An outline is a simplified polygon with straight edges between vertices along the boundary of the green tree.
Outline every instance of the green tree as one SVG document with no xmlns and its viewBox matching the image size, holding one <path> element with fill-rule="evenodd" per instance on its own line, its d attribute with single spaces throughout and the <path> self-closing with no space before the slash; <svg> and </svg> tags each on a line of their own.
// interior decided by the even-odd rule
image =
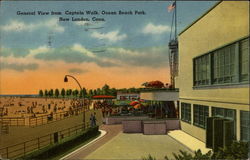
<svg viewBox="0 0 250 160">
<path fill-rule="evenodd" d="M 63 87 L 61 91 L 61 95 L 64 99 L 65 95 L 65 89 Z"/>
<path fill-rule="evenodd" d="M 39 90 L 39 96 L 42 97 L 43 97 L 43 91 L 41 90 Z"/>
<path fill-rule="evenodd" d="M 93 91 L 94 90 L 90 89 L 88 95 L 88 96 L 90 99 L 93 95 Z"/>
<path fill-rule="evenodd" d="M 56 89 L 55 91 L 55 95 L 58 99 L 59 94 L 60 94 L 58 89 Z"/>
<path fill-rule="evenodd" d="M 133 87 L 131 88 L 129 88 L 128 91 L 130 93 L 135 93 L 136 91 L 137 90 Z"/>
<path fill-rule="evenodd" d="M 87 92 L 86 88 L 83 88 L 80 92 L 79 96 L 82 97 L 86 97 L 87 96 Z"/>
<path fill-rule="evenodd" d="M 66 94 L 68 97 L 72 95 L 72 89 L 67 89 Z"/>
<path fill-rule="evenodd" d="M 73 91 L 71 90 L 73 89 L 69 89 L 69 96 L 71 96 Z"/>
<path fill-rule="evenodd" d="M 97 92 L 96 88 L 94 91 L 93 89 L 93 95 L 98 95 Z"/>
<path fill-rule="evenodd" d="M 101 89 L 99 88 L 97 88 L 97 95 L 101 95 L 102 93 Z"/>
<path fill-rule="evenodd" d="M 49 93 L 47 89 L 45 91 L 45 96 L 48 97 L 49 95 Z"/>
<path fill-rule="evenodd" d="M 112 88 L 111 90 L 110 88 L 110 93 L 112 96 L 116 96 L 117 95 L 117 91 L 116 88 Z"/>
<path fill-rule="evenodd" d="M 50 89 L 49 94 L 49 95 L 51 98 L 54 94 L 54 90 L 52 89 Z"/>
<path fill-rule="evenodd" d="M 72 94 L 73 94 L 73 96 L 77 97 L 79 93 L 80 92 L 76 89 L 75 89 Z"/>
<path fill-rule="evenodd" d="M 110 88 L 106 83 L 102 88 L 103 94 L 105 95 L 109 95 L 109 92 Z"/>
</svg>

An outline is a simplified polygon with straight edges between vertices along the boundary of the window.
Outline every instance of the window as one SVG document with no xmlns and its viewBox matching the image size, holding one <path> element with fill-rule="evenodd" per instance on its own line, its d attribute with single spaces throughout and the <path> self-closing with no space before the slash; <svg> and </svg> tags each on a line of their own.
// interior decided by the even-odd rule
<svg viewBox="0 0 250 160">
<path fill-rule="evenodd" d="M 240 126 L 241 140 L 244 141 L 250 141 L 250 112 L 248 111 L 240 111 Z"/>
<path fill-rule="evenodd" d="M 249 82 L 249 38 L 248 38 L 238 41 L 207 54 L 196 58 L 193 60 L 194 68 L 194 86 L 211 85 L 227 84 L 245 82 Z"/>
<path fill-rule="evenodd" d="M 194 104 L 194 111 L 193 109 L 194 115 L 194 123 L 193 123 L 194 125 L 202 128 L 206 128 L 206 119 L 209 115 L 209 107 L 207 106 Z"/>
<path fill-rule="evenodd" d="M 185 103 L 181 103 L 181 120 L 183 120 L 183 121 L 191 123 L 191 104 Z"/>
<path fill-rule="evenodd" d="M 234 121 L 234 127 L 232 131 L 234 134 L 235 139 L 236 137 L 236 110 L 232 109 L 221 108 L 217 107 L 212 107 L 212 116 L 214 116 L 228 119 Z"/>
<path fill-rule="evenodd" d="M 209 55 L 205 55 L 201 57 L 200 57 L 196 59 L 195 58 L 194 64 L 195 62 L 195 85 L 208 85 L 209 83 L 209 73 L 210 75 L 209 68 Z"/>
<path fill-rule="evenodd" d="M 240 58 L 239 56 L 240 60 L 239 60 L 240 62 L 240 81 L 249 81 L 249 39 L 250 38 L 246 39 L 240 42 Z"/>
<path fill-rule="evenodd" d="M 212 79 L 212 83 L 215 84 L 231 83 L 234 82 L 235 78 L 235 73 L 234 69 L 235 63 L 235 44 L 232 44 L 232 45 L 225 47 L 216 51 L 211 54 L 212 56 L 212 72 L 213 70 Z"/>
</svg>

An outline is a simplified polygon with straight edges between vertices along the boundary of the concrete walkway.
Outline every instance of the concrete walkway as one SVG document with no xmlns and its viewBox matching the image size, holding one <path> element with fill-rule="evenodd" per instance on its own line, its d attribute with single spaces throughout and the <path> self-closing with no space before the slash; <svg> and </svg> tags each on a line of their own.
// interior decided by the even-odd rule
<svg viewBox="0 0 250 160">
<path fill-rule="evenodd" d="M 117 159 L 122 160 L 130 160 L 134 159 L 139 160 L 143 158 L 141 157 L 146 157 L 150 154 L 158 160 L 162 160 L 166 155 L 170 158 L 174 158 L 172 153 L 179 153 L 179 150 L 182 150 L 192 154 L 196 150 L 201 149 L 202 153 L 205 153 L 211 150 L 206 148 L 204 143 L 197 139 L 180 130 L 169 131 L 167 135 L 143 135 L 142 133 L 134 134 L 130 134 L 122 133 L 122 125 L 103 125 L 99 128 L 106 131 L 106 135 L 105 135 L 94 142 L 86 146 L 79 149 L 73 153 L 66 156 L 61 159 L 77 159 L 100 160 L 113 160 Z"/>
<path fill-rule="evenodd" d="M 109 141 L 114 137 L 121 132 L 122 126 L 120 125 L 102 125 L 101 127 L 100 125 L 100 130 L 104 130 L 106 131 L 106 135 L 92 143 L 87 146 L 80 149 L 76 152 L 74 154 L 70 154 L 64 157 L 63 159 L 73 160 L 74 159 L 85 159 L 85 157 L 89 155 L 89 154 L 93 152 L 100 147 Z"/>
<path fill-rule="evenodd" d="M 170 131 L 168 134 L 168 135 L 181 143 L 189 148 L 193 151 L 195 151 L 199 149 L 200 149 L 202 153 L 206 153 L 212 149 L 210 149 L 206 148 L 205 143 L 195 138 L 181 130 L 173 130 L 175 131 Z"/>
<path fill-rule="evenodd" d="M 147 157 L 149 154 L 154 157 L 158 160 L 163 160 L 166 155 L 170 158 L 174 158 L 172 153 L 179 153 L 179 149 L 185 151 L 189 153 L 192 153 L 189 149 L 172 138 L 167 135 L 144 135 L 141 133 L 133 134 L 119 133 L 118 135 L 108 142 L 87 156 L 85 159 L 92 160 L 140 160 L 144 157 Z"/>
<path fill-rule="evenodd" d="M 103 130 L 99 130 L 101 133 L 98 137 L 88 143 L 81 147 L 66 155 L 63 157 L 59 159 L 61 160 L 68 159 L 68 158 L 73 156 L 73 155 L 78 153 L 79 152 L 80 152 L 84 149 L 90 145 L 94 143 L 104 136 L 105 136 L 107 132 Z"/>
</svg>

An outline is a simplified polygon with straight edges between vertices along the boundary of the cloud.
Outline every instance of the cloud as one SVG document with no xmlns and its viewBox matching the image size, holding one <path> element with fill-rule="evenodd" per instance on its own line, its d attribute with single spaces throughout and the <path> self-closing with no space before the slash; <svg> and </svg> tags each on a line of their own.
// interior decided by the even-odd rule
<svg viewBox="0 0 250 160">
<path fill-rule="evenodd" d="M 22 72 L 26 70 L 34 70 L 38 69 L 38 64 L 34 63 L 27 64 L 17 63 L 11 63 L 1 62 L 0 64 L 0 68 L 3 69 L 9 69 L 14 70 L 20 72 Z"/>
<path fill-rule="evenodd" d="M 79 44 L 74 44 L 72 48 L 73 51 L 79 52 L 85 54 L 89 57 L 96 57 L 93 52 L 90 51 L 86 49 L 86 48 Z"/>
<path fill-rule="evenodd" d="M 153 47 L 140 49 L 136 49 L 116 48 L 108 48 L 106 52 L 107 52 L 107 56 L 106 54 L 105 56 L 110 58 L 111 59 L 118 61 L 117 63 L 125 65 L 131 65 L 136 67 L 140 67 L 140 66 L 152 68 L 163 67 L 168 65 L 168 50 L 167 46 L 161 46 L 159 47 Z"/>
<path fill-rule="evenodd" d="M 46 28 L 50 30 L 50 31 L 59 32 L 64 32 L 64 27 L 60 25 L 59 24 L 57 19 L 53 18 L 42 22 L 34 23 L 26 23 L 21 21 L 15 20 L 10 21 L 8 24 L 0 26 L 0 29 L 7 32 L 21 32 L 26 31 L 31 32 L 38 29 Z"/>
<path fill-rule="evenodd" d="M 74 74 L 80 74 L 88 72 L 88 71 L 83 69 L 77 68 L 72 68 L 68 70 L 69 73 Z"/>
<path fill-rule="evenodd" d="M 32 49 L 29 50 L 29 56 L 31 56 L 35 55 L 39 53 L 46 53 L 50 51 L 50 47 L 49 49 L 48 47 L 44 45 L 45 46 L 39 46 L 38 48 Z"/>
<path fill-rule="evenodd" d="M 127 38 L 127 35 L 125 34 L 121 34 L 120 35 L 119 30 L 114 30 L 116 31 L 107 32 L 109 33 L 102 33 L 94 31 L 91 35 L 91 37 L 99 39 L 103 39 L 108 40 L 108 41 L 113 43 L 114 42 L 123 40 Z"/>
<path fill-rule="evenodd" d="M 0 57 L 7 57 L 11 56 L 18 57 L 24 57 L 28 55 L 29 53 L 28 54 L 28 49 L 20 48 L 9 48 L 1 47 L 0 50 Z"/>
<path fill-rule="evenodd" d="M 145 34 L 162 34 L 162 33 L 171 31 L 171 28 L 169 26 L 165 25 L 155 25 L 151 23 L 149 23 L 143 28 L 142 32 Z"/>
<path fill-rule="evenodd" d="M 93 62 L 102 67 L 111 67 L 118 66 L 118 64 L 116 64 L 110 61 L 104 60 L 98 57 L 92 52 L 87 49 L 83 46 L 79 44 L 74 44 L 74 45 L 66 47 L 52 49 L 47 52 L 41 53 L 34 55 L 34 58 L 42 60 L 49 61 L 61 60 L 67 63 L 79 63 L 89 62 L 89 63 Z"/>
<path fill-rule="evenodd" d="M 34 62 L 39 64 L 45 62 L 50 62 L 51 64 L 58 63 L 57 61 L 62 61 L 69 64 L 83 64 L 92 63 L 104 68 L 113 67 L 124 67 L 128 66 L 141 67 L 155 68 L 164 67 L 168 67 L 168 49 L 167 45 L 163 46 L 155 47 L 142 48 L 138 49 L 117 47 L 108 47 L 104 49 L 106 51 L 99 53 L 95 53 L 89 50 L 84 46 L 80 44 L 72 44 L 74 45 L 57 48 L 47 48 L 46 46 L 42 46 L 32 49 L 26 50 L 25 56 L 20 57 L 12 56 L 17 54 L 13 50 L 9 49 L 4 49 L 4 53 L 3 58 L 6 57 L 6 58 L 11 57 L 18 58 L 18 62 L 24 63 Z M 6 61 L 10 62 L 7 58 Z M 20 61 L 22 57 L 23 61 Z M 13 63 L 14 61 L 10 61 Z"/>
</svg>

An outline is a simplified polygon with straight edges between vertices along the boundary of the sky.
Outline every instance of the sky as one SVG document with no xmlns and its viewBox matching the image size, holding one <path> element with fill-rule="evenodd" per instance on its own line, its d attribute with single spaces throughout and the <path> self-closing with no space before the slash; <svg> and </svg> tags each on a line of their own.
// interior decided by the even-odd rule
<svg viewBox="0 0 250 160">
<path fill-rule="evenodd" d="M 168 57 L 168 44 L 170 37 L 173 10 L 169 13 L 167 9 L 174 1 L 108 1 L 104 2 L 92 1 L 0 1 L 0 94 L 37 94 L 40 89 L 73 88 L 78 88 L 77 83 L 70 79 L 68 83 L 63 82 L 64 76 L 69 74 L 77 78 L 82 86 L 88 89 L 92 89 L 101 88 L 105 83 L 111 87 L 120 88 L 141 87 L 142 83 L 155 80 L 159 80 L 165 83 L 169 83 L 170 79 Z M 213 6 L 217 2 L 213 1 L 177 1 L 177 32 L 180 32 Z M 86 11 L 92 11 L 93 15 L 88 15 Z M 119 14 L 120 11 L 129 13 L 133 14 Z M 60 13 L 60 15 L 52 14 L 52 12 Z M 46 14 L 38 14 L 42 12 L 49 12 Z M 82 18 L 83 21 L 73 21 Z M 68 21 L 62 21 L 62 19 L 68 19 Z"/>
</svg>

